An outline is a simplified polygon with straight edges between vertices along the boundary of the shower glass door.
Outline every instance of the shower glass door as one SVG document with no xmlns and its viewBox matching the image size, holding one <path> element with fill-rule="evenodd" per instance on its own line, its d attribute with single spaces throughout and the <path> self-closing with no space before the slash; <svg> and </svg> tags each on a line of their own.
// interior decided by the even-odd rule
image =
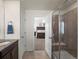
<svg viewBox="0 0 79 59">
<path fill-rule="evenodd" d="M 60 59 L 60 48 L 59 44 L 60 46 L 59 35 L 59 11 L 55 11 L 53 14 L 52 21 L 52 29 L 53 35 L 52 33 L 53 37 L 52 41 L 52 45 L 53 49 L 52 47 L 53 51 L 53 59 Z"/>
<path fill-rule="evenodd" d="M 53 54 L 53 59 L 77 59 L 77 31 L 78 33 L 77 28 L 77 21 L 78 23 L 77 17 L 78 19 L 77 15 L 78 11 L 77 13 L 77 5 L 75 8 L 71 9 L 69 9 L 71 5 L 72 6 L 75 2 L 75 5 L 77 1 L 73 0 L 74 1 L 63 1 L 65 2 L 61 4 L 63 5 L 59 5 L 58 8 L 59 9 L 55 9 L 57 10 L 53 12 L 52 23 L 52 30 L 53 28 L 52 32 L 53 30 L 52 34 L 53 32 L 52 36 L 53 34 L 52 45 L 52 49 L 53 53 L 52 56 Z"/>
<path fill-rule="evenodd" d="M 60 13 L 60 20 L 59 18 L 60 24 L 60 28 L 59 26 L 60 33 L 59 31 L 60 36 L 59 34 L 60 37 L 59 38 L 61 42 L 60 43 L 60 59 L 77 59 L 77 15 L 78 11 L 77 13 L 77 7 L 74 8 L 68 11 L 69 10 L 65 10 L 71 8 L 68 6 L 72 6 L 70 4 L 70 2 L 65 2 L 65 4 L 61 7 L 60 11 L 59 15 Z M 67 11 L 63 13 L 63 10 Z M 74 1 L 74 3 L 75 3 L 75 2 Z M 61 15 L 61 13 L 62 13 L 62 14 Z"/>
</svg>

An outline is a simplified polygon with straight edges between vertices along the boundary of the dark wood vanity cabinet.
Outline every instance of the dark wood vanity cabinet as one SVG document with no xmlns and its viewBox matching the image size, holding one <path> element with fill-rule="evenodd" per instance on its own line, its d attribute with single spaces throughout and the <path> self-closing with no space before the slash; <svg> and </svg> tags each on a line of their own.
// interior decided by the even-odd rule
<svg viewBox="0 0 79 59">
<path fill-rule="evenodd" d="M 1 59 L 10 59 L 10 53 L 7 53 L 5 56 L 1 57 Z"/>
<path fill-rule="evenodd" d="M 18 59 L 18 42 L 19 41 L 15 42 L 3 50 L 1 54 L 3 55 L 0 55 L 0 59 Z M 5 54 L 4 55 L 4 53 L 5 53 Z"/>
<path fill-rule="evenodd" d="M 10 54 L 11 54 L 10 57 L 12 59 L 18 59 L 18 47 L 16 46 L 12 51 Z"/>
</svg>

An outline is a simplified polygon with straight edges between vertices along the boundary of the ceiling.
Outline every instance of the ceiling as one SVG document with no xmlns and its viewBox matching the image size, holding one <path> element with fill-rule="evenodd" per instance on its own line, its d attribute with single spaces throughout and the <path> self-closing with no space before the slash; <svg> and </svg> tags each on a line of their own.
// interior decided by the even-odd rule
<svg viewBox="0 0 79 59">
<path fill-rule="evenodd" d="M 21 0 L 21 3 L 22 7 L 27 9 L 28 10 L 50 10 L 54 9 L 57 5 L 62 3 L 64 0 Z"/>
<path fill-rule="evenodd" d="M 28 10 L 53 10 L 58 7 L 59 7 L 60 4 L 62 7 L 67 7 L 76 1 L 78 0 L 20 0 L 21 2 L 21 7 L 22 7 Z M 9 1 L 13 1 L 15 0 L 11 0 Z M 3 1 L 8 1 L 6 0 L 5 0 Z M 65 2 L 64 4 L 62 3 Z M 63 4 L 63 5 L 62 6 L 62 4 Z"/>
</svg>

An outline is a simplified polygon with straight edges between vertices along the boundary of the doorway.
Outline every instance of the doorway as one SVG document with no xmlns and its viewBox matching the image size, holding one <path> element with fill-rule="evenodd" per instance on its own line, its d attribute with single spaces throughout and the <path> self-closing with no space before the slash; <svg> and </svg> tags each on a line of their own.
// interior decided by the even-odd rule
<svg viewBox="0 0 79 59">
<path fill-rule="evenodd" d="M 37 50 L 45 50 L 45 21 L 44 17 L 34 17 L 34 49 Z"/>
</svg>

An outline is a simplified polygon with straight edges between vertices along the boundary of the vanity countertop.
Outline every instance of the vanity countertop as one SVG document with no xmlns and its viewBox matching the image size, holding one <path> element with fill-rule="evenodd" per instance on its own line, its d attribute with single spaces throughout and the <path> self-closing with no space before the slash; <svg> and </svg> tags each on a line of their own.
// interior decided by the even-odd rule
<svg viewBox="0 0 79 59">
<path fill-rule="evenodd" d="M 17 41 L 18 42 L 18 40 L 0 40 L 0 55 L 2 55 L 3 53 L 3 55 L 7 53 L 7 52 L 13 48 Z M 17 44 L 18 44 L 19 43 L 17 43 Z M 1 46 L 1 44 L 2 44 L 2 45 Z"/>
</svg>

